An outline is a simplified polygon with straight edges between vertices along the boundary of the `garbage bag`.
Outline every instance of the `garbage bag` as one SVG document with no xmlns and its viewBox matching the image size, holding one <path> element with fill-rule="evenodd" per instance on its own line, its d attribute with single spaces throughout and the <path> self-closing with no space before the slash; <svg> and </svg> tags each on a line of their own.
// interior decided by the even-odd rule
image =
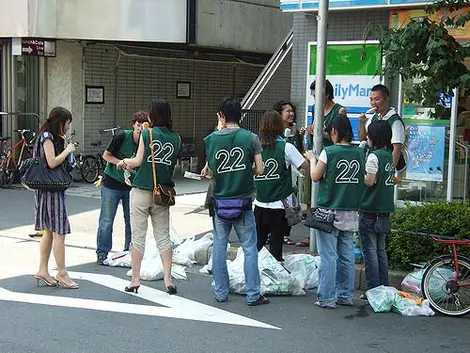
<svg viewBox="0 0 470 353">
<path fill-rule="evenodd" d="M 140 276 L 141 280 L 148 281 L 154 281 L 163 279 L 164 275 L 163 266 L 160 257 L 149 259 L 143 259 L 141 266 Z M 184 266 L 173 264 L 172 267 L 172 278 L 179 280 L 186 280 L 187 278 Z M 132 277 L 132 269 L 127 272 L 127 277 Z"/>
<path fill-rule="evenodd" d="M 195 253 L 199 251 L 206 251 L 213 243 L 213 237 L 212 233 L 208 233 L 199 239 L 197 241 L 194 236 L 186 239 L 179 245 L 174 249 L 173 254 L 173 262 L 179 264 L 189 266 L 196 263 L 195 258 Z"/>
<path fill-rule="evenodd" d="M 429 289 L 430 295 L 435 301 L 439 301 L 444 300 L 449 298 L 449 296 L 445 291 L 445 286 L 446 282 L 454 277 L 454 271 L 448 268 L 438 268 L 433 274 L 429 282 Z M 425 271 L 425 268 L 409 273 L 403 280 L 401 284 L 401 289 L 418 295 L 419 296 L 423 296 L 421 289 L 421 285 L 423 276 Z"/>
<path fill-rule="evenodd" d="M 302 295 L 306 293 L 300 288 L 295 288 L 295 284 L 293 279 L 287 270 L 271 255 L 267 249 L 263 247 L 259 252 L 258 261 L 258 265 L 260 273 L 260 287 L 261 294 L 276 295 Z M 245 283 L 245 278 L 243 269 L 244 263 L 244 255 L 243 250 L 240 246 L 234 261 L 228 261 L 228 268 L 230 285 L 230 290 L 235 293 L 241 294 L 245 294 L 246 290 Z"/>
<path fill-rule="evenodd" d="M 123 251 L 125 252 L 115 253 L 109 253 L 107 257 L 104 261 L 103 263 L 108 266 L 115 267 L 125 267 L 130 268 L 131 266 L 131 257 L 129 252 L 127 251 Z"/>
<path fill-rule="evenodd" d="M 392 308 L 395 298 L 395 296 L 398 290 L 395 287 L 385 286 L 382 285 L 371 289 L 366 292 L 366 295 L 369 303 L 375 312 L 389 312 Z"/>
<path fill-rule="evenodd" d="M 320 258 L 319 256 L 313 256 L 309 254 L 294 254 L 285 256 L 284 267 L 290 272 L 291 276 L 300 288 L 306 289 L 310 289 L 318 287 L 319 274 Z"/>
<path fill-rule="evenodd" d="M 422 298 L 417 298 L 413 299 L 405 296 L 401 296 L 398 292 L 395 296 L 392 308 L 391 310 L 404 316 L 433 316 L 435 313 L 430 307 L 428 300 L 418 300 Z"/>
<path fill-rule="evenodd" d="M 202 267 L 199 271 L 200 273 L 205 274 L 212 274 L 212 261 L 213 251 L 210 256 L 207 264 Z M 228 251 L 230 247 L 230 244 L 227 244 L 227 248 L 226 250 Z"/>
</svg>

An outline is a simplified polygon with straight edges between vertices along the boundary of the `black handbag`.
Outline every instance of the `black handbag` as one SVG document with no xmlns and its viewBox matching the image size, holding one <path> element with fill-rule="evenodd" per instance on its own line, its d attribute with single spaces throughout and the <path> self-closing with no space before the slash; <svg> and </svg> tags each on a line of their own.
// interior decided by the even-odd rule
<svg viewBox="0 0 470 353">
<path fill-rule="evenodd" d="M 333 231 L 334 227 L 335 215 L 331 213 L 328 213 L 317 208 L 313 208 L 310 216 L 305 219 L 304 225 L 307 227 L 316 229 L 327 233 L 331 233 Z"/>
<path fill-rule="evenodd" d="M 27 159 L 21 165 L 19 170 L 20 174 L 20 178 L 22 185 L 29 189 L 51 191 L 64 191 L 72 184 L 72 177 L 66 170 L 65 166 L 66 162 L 63 163 L 59 166 L 53 169 L 48 166 L 45 156 L 40 156 Z"/>
</svg>

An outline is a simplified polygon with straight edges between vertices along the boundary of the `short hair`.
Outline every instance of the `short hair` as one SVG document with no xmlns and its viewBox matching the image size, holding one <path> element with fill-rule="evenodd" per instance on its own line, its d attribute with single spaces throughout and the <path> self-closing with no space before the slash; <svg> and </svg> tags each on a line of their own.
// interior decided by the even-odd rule
<svg viewBox="0 0 470 353">
<path fill-rule="evenodd" d="M 371 123 L 368 127 L 367 131 L 368 137 L 372 144 L 372 147 L 377 148 L 389 148 L 393 145 L 391 143 L 392 134 L 392 130 L 390 125 L 387 121 L 383 120 L 378 120 Z"/>
<path fill-rule="evenodd" d="M 390 96 L 390 92 L 388 88 L 384 85 L 380 84 L 376 84 L 378 85 L 374 85 L 371 89 L 371 92 L 381 92 L 384 97 L 387 98 Z"/>
<path fill-rule="evenodd" d="M 348 143 L 352 141 L 353 137 L 353 132 L 351 123 L 349 119 L 346 115 L 341 114 L 337 114 L 332 121 L 327 131 L 331 137 L 331 133 L 332 129 L 336 130 L 338 134 L 338 141 L 347 141 Z"/>
<path fill-rule="evenodd" d="M 224 116 L 226 122 L 239 124 L 241 119 L 241 104 L 238 98 L 232 97 L 225 97 L 220 103 L 218 107 L 218 112 L 221 112 Z"/>
<path fill-rule="evenodd" d="M 150 102 L 149 108 L 149 117 L 153 126 L 165 127 L 172 131 L 173 129 L 173 123 L 171 117 L 171 107 L 168 101 L 161 99 L 155 99 Z"/>
<path fill-rule="evenodd" d="M 145 111 L 141 110 L 143 111 L 138 111 L 133 113 L 132 123 L 133 125 L 137 122 L 141 123 L 148 122 L 149 122 L 149 118 L 148 111 Z"/>
<path fill-rule="evenodd" d="M 288 104 L 293 110 L 295 109 L 293 104 L 289 101 L 286 101 L 282 100 L 277 102 L 276 102 L 273 107 L 273 110 L 277 111 L 280 114 L 282 114 L 282 112 Z"/>
<path fill-rule="evenodd" d="M 325 92 L 327 97 L 331 100 L 335 99 L 334 98 L 334 90 L 332 85 L 330 81 L 329 80 L 325 80 Z M 315 90 L 315 82 L 314 80 L 310 86 L 310 90 Z"/>
</svg>

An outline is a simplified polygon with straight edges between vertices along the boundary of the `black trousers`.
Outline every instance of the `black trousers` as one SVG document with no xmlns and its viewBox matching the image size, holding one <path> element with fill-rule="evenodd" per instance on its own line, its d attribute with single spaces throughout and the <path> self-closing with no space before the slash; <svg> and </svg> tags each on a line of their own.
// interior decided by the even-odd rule
<svg viewBox="0 0 470 353">
<path fill-rule="evenodd" d="M 257 243 L 258 251 L 264 246 L 265 246 L 270 233 L 269 252 L 279 261 L 283 261 L 282 252 L 284 232 L 287 226 L 287 220 L 285 217 L 285 209 L 271 209 L 255 206 L 254 215 L 255 215 L 257 232 L 258 239 Z"/>
</svg>

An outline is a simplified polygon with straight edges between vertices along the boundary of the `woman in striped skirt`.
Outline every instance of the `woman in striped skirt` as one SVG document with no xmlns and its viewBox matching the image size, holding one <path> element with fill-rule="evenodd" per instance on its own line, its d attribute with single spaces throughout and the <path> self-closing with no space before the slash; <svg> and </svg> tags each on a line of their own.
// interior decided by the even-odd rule
<svg viewBox="0 0 470 353">
<path fill-rule="evenodd" d="M 35 276 L 39 284 L 41 282 L 48 286 L 60 286 L 70 289 L 78 289 L 78 284 L 71 280 L 65 266 L 65 235 L 70 233 L 70 227 L 65 200 L 66 196 L 64 191 L 57 191 L 37 190 L 35 193 L 35 230 L 44 230 L 40 245 L 40 259 L 39 270 Z M 61 107 L 57 107 L 52 109 L 47 120 L 41 127 L 35 147 L 35 154 L 45 158 L 48 165 L 51 169 L 57 168 L 65 162 L 69 154 L 75 151 L 75 146 L 71 143 L 65 147 L 65 135 L 69 127 L 72 120 L 72 114 L 66 109 Z M 50 276 L 48 269 L 48 264 L 51 252 L 53 251 L 58 270 L 57 274 L 55 279 Z"/>
</svg>

